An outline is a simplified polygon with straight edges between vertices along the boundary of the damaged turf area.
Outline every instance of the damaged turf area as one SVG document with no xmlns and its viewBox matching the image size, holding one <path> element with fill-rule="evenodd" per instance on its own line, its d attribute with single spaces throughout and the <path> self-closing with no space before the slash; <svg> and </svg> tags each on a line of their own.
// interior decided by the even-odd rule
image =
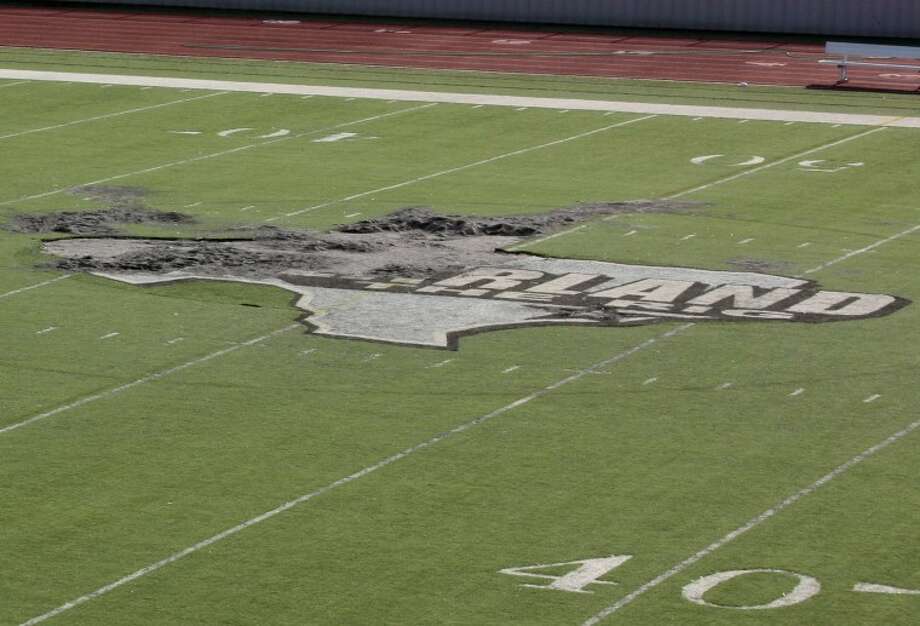
<svg viewBox="0 0 920 626">
<path fill-rule="evenodd" d="M 148 222 L 190 223 L 190 217 L 174 213 L 159 213 L 136 207 L 114 207 L 106 211 L 18 216 L 12 227 L 20 232 L 63 232 L 94 236 L 45 242 L 44 251 L 59 258 L 53 263 L 56 268 L 72 271 L 116 273 L 123 272 L 169 273 L 179 271 L 217 277 L 229 274 L 251 278 L 268 278 L 292 271 L 334 271 L 338 274 L 357 277 L 394 275 L 419 278 L 476 267 L 502 265 L 510 258 L 502 250 L 528 237 L 548 234 L 597 217 L 624 214 L 683 211 L 693 206 L 689 203 L 639 201 L 583 204 L 538 215 L 499 217 L 476 217 L 438 214 L 426 208 L 404 208 L 384 217 L 340 226 L 329 232 L 281 229 L 270 226 L 237 229 L 239 239 L 186 239 L 168 240 L 114 237 L 116 224 Z"/>
</svg>

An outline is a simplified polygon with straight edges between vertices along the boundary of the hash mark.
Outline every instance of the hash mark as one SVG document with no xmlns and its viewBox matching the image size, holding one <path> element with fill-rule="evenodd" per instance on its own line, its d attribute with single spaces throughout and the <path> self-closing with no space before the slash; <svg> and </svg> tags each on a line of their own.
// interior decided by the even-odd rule
<svg viewBox="0 0 920 626">
<path fill-rule="evenodd" d="M 651 384 L 657 381 L 659 377 L 652 377 L 645 380 L 642 384 L 643 386 Z"/>
<path fill-rule="evenodd" d="M 301 96 L 301 99 L 308 99 L 314 97 L 311 95 L 304 95 L 306 96 Z"/>
<path fill-rule="evenodd" d="M 695 237 L 696 236 L 695 232 L 694 234 L 690 234 L 685 236 L 681 238 L 681 242 L 682 241 L 688 240 Z"/>
<path fill-rule="evenodd" d="M 382 356 L 382 353 L 372 353 L 362 360 L 362 362 L 367 363 L 365 362 L 370 362 L 377 359 Z"/>
<path fill-rule="evenodd" d="M 623 235 L 624 237 L 628 237 L 634 235 L 638 233 L 638 230 L 631 230 Z"/>
<path fill-rule="evenodd" d="M 864 403 L 869 403 L 873 402 L 881 397 L 881 395 L 879 394 L 874 394 L 870 396 L 863 400 Z"/>
<path fill-rule="evenodd" d="M 567 109 L 565 110 L 560 110 L 559 113 L 567 113 L 570 111 Z"/>
<path fill-rule="evenodd" d="M 260 95 L 259 97 L 269 97 L 273 94 L 269 92 L 261 94 Z"/>
<path fill-rule="evenodd" d="M 190 208 L 198 206 L 202 204 L 202 200 L 198 202 L 193 203 L 185 205 L 184 204 L 184 208 Z"/>
<path fill-rule="evenodd" d="M 749 122 L 751 120 L 747 119 L 743 119 L 739 121 L 739 124 L 744 124 Z"/>
<path fill-rule="evenodd" d="M 345 101 L 348 102 L 354 101 L 357 98 L 352 97 L 350 98 L 346 98 Z"/>
<path fill-rule="evenodd" d="M 301 355 L 308 355 L 318 351 L 318 348 L 312 348 L 302 351 Z"/>
<path fill-rule="evenodd" d="M 48 333 L 58 328 L 57 326 L 51 326 L 44 329 L 38 331 L 37 330 L 35 334 L 40 335 Z"/>
<path fill-rule="evenodd" d="M 101 340 L 112 338 L 119 335 L 121 333 L 117 332 L 112 332 L 107 334 L 100 337 L 98 338 Z"/>
<path fill-rule="evenodd" d="M 508 368 L 502 371 L 502 374 L 506 374 L 514 371 L 518 369 L 520 369 L 521 365 L 516 365 Z"/>
<path fill-rule="evenodd" d="M 478 109 L 483 107 L 485 105 L 480 104 L 472 107 L 474 109 Z"/>
<path fill-rule="evenodd" d="M 527 107 L 519 107 L 515 108 L 515 111 L 526 111 L 527 109 Z"/>
<path fill-rule="evenodd" d="M 360 213 L 362 212 L 356 212 L 354 213 L 348 214 L 343 217 L 348 218 L 350 218 L 355 217 L 362 214 Z"/>
<path fill-rule="evenodd" d="M 691 121 L 700 121 L 704 119 L 703 117 L 696 117 Z"/>
<path fill-rule="evenodd" d="M 730 388 L 733 386 L 733 382 L 726 382 L 716 387 L 716 390 L 722 390 Z"/>
<path fill-rule="evenodd" d="M 247 211 L 252 209 L 255 208 L 255 205 L 250 205 L 240 209 L 240 211 Z"/>
<path fill-rule="evenodd" d="M 439 368 L 455 360 L 453 359 L 447 359 L 445 360 L 428 366 L 425 368 Z"/>
<path fill-rule="evenodd" d="M 753 238 L 747 238 L 738 242 L 738 245 L 743 245 L 751 242 L 755 239 Z"/>
<path fill-rule="evenodd" d="M 183 341 L 185 339 L 182 337 L 179 337 L 172 339 L 165 342 L 167 346 L 168 345 L 172 345 L 179 342 Z"/>
<path fill-rule="evenodd" d="M 788 394 L 788 397 L 794 397 L 800 395 L 805 391 L 804 388 L 798 388 L 792 392 Z"/>
<path fill-rule="evenodd" d="M 803 248 L 807 247 L 811 245 L 811 242 L 805 242 L 797 246 L 797 248 Z"/>
<path fill-rule="evenodd" d="M 790 126 L 795 124 L 794 120 L 789 122 L 787 122 L 783 125 L 787 126 Z"/>
</svg>

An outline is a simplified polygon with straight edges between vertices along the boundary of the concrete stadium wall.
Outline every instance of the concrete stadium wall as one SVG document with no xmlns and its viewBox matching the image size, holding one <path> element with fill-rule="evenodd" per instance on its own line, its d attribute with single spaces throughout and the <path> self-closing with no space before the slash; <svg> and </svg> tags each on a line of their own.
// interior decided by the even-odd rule
<svg viewBox="0 0 920 626">
<path fill-rule="evenodd" d="M 120 4 L 174 6 L 400 17 L 412 17 L 608 26 L 794 33 L 845 36 L 920 38 L 920 1 L 916 0 L 120 0 Z M 89 0 L 94 2 L 115 3 L 110 0 Z"/>
</svg>

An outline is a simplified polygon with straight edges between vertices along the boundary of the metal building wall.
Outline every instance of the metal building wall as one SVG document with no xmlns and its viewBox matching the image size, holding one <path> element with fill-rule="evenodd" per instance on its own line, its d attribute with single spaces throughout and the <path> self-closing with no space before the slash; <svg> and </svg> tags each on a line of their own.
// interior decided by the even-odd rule
<svg viewBox="0 0 920 626">
<path fill-rule="evenodd" d="M 157 5 L 404 17 L 415 17 L 657 28 L 774 32 L 883 37 L 920 38 L 920 0 L 115 0 L 122 4 Z M 111 0 L 89 0 L 97 3 Z"/>
</svg>

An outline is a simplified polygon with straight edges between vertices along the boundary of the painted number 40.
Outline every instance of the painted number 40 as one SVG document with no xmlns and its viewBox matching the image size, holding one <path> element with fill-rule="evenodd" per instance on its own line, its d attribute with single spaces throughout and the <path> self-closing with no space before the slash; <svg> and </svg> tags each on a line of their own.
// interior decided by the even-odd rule
<svg viewBox="0 0 920 626">
<path fill-rule="evenodd" d="M 707 607 L 749 610 L 775 609 L 802 603 L 821 592 L 821 584 L 815 577 L 780 569 L 760 569 L 724 570 L 699 578 L 682 587 L 682 595 L 687 601 Z M 499 571 L 503 574 L 541 580 L 541 583 L 522 583 L 523 587 L 579 593 L 594 593 L 586 587 L 593 585 L 615 585 L 619 583 L 600 579 L 629 560 L 633 555 L 612 555 L 605 557 L 507 568 Z M 796 586 L 789 592 L 767 603 L 754 605 L 730 606 L 720 605 L 707 601 L 703 596 L 725 582 L 752 574 L 769 574 L 790 578 Z M 920 595 L 920 590 L 907 589 L 872 583 L 858 583 L 850 590 L 854 592 L 906 595 Z"/>
</svg>

